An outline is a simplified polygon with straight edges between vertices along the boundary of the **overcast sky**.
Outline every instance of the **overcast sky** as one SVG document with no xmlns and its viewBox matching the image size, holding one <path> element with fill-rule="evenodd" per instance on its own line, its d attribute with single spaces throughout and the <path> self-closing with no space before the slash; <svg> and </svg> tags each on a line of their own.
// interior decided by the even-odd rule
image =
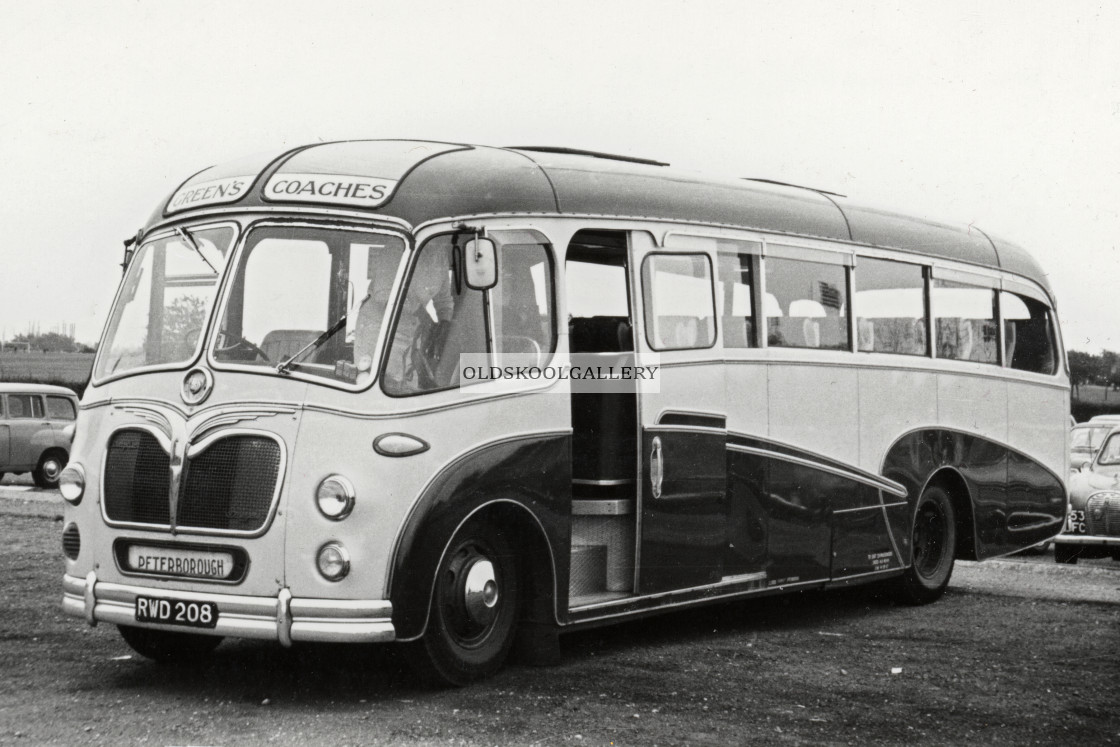
<svg viewBox="0 0 1120 747">
<path fill-rule="evenodd" d="M 527 2 L 60 2 L 0 2 L 0 211 L 6 227 L 0 293 L 0 331 L 12 336 L 37 320 L 43 329 L 73 321 L 80 341 L 96 341 L 118 280 L 122 238 L 134 234 L 162 198 L 187 176 L 215 162 L 320 140 L 401 137 L 501 145 L 549 144 L 643 156 L 718 175 L 772 178 L 840 192 L 858 200 L 952 222 L 972 223 L 1026 246 L 1048 271 L 1057 295 L 1067 348 L 1119 350 L 1120 204 L 1120 4 L 1080 2 L 941 2 L 934 4 L 845 2 L 564 2 L 538 6 Z"/>
</svg>

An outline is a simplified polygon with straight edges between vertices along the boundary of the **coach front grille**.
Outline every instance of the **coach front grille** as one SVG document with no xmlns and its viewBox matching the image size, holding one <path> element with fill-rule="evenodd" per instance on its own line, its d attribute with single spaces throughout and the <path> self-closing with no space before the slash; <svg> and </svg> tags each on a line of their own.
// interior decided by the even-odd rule
<svg viewBox="0 0 1120 747">
<path fill-rule="evenodd" d="M 178 508 L 177 527 L 251 532 L 263 528 L 269 517 L 281 464 L 281 448 L 273 438 L 256 435 L 231 435 L 215 441 L 187 460 Z"/>
<path fill-rule="evenodd" d="M 1086 505 L 1085 516 L 1087 533 L 1091 535 L 1104 536 L 1120 536 L 1120 494 L 1112 493 L 1100 493 L 1090 497 Z"/>
<path fill-rule="evenodd" d="M 114 522 L 168 525 L 170 520 L 169 502 L 170 458 L 154 435 L 146 431 L 137 429 L 126 429 L 115 432 L 109 442 L 105 463 L 104 500 L 106 516 Z"/>
</svg>

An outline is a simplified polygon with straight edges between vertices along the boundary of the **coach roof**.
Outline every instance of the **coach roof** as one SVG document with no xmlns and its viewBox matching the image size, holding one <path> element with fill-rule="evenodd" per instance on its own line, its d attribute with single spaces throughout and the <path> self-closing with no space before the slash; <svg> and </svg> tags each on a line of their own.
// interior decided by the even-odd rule
<svg viewBox="0 0 1120 747">
<path fill-rule="evenodd" d="M 1047 278 L 1033 258 L 1018 246 L 988 235 L 973 226 L 952 226 L 863 206 L 824 191 L 752 180 L 712 178 L 671 168 L 657 162 L 552 148 L 503 148 L 408 140 L 370 140 L 315 144 L 278 154 L 263 154 L 206 169 L 190 178 L 162 203 L 150 224 L 209 208 L 296 205 L 339 208 L 395 218 L 415 226 L 437 219 L 490 214 L 544 213 L 672 220 L 704 225 L 731 226 L 802 236 L 835 239 L 960 261 L 1024 275 L 1048 289 Z"/>
</svg>

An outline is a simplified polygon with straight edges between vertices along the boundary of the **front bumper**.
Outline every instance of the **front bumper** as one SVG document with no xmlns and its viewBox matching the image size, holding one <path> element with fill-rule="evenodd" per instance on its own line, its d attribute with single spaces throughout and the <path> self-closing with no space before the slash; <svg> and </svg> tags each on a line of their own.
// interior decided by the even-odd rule
<svg viewBox="0 0 1120 747">
<path fill-rule="evenodd" d="M 1054 537 L 1053 541 L 1058 544 L 1099 546 L 1104 547 L 1116 547 L 1120 548 L 1120 537 L 1112 536 L 1069 534 L 1061 534 Z"/>
<path fill-rule="evenodd" d="M 165 596 L 184 601 L 211 602 L 217 604 L 219 615 L 215 629 L 192 629 L 188 632 L 232 637 L 274 640 L 288 647 L 295 641 L 340 642 L 362 643 L 392 641 L 396 637 L 391 618 L 392 606 L 389 601 L 378 601 L 293 598 L 288 589 L 282 589 L 276 597 L 262 597 L 161 590 L 99 581 L 93 571 L 84 578 L 64 574 L 62 607 L 65 613 L 84 618 L 91 626 L 101 622 L 136 626 L 135 601 L 138 596 L 157 597 Z M 144 623 L 141 627 L 183 632 L 183 627 Z"/>
</svg>

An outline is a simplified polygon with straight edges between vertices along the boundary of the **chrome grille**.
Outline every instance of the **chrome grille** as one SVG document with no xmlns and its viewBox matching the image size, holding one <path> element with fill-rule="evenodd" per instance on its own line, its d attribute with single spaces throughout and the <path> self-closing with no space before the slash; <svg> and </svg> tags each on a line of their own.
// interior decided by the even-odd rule
<svg viewBox="0 0 1120 747">
<path fill-rule="evenodd" d="M 106 459 L 104 481 L 104 496 L 106 516 L 112 521 L 163 525 L 169 525 L 169 503 L 170 459 L 153 434 L 137 429 L 126 429 L 114 433 L 109 443 Z"/>
<path fill-rule="evenodd" d="M 1114 493 L 1099 493 L 1090 497 L 1086 505 L 1085 515 L 1086 527 L 1088 534 L 1100 536 L 1120 536 L 1120 494 Z"/>
<path fill-rule="evenodd" d="M 254 531 L 262 528 L 267 521 L 275 492 L 281 459 L 280 447 L 273 439 L 254 435 L 233 435 L 215 441 L 202 452 L 193 456 L 187 463 L 178 508 L 177 525 L 181 527 L 241 531 Z"/>
</svg>

